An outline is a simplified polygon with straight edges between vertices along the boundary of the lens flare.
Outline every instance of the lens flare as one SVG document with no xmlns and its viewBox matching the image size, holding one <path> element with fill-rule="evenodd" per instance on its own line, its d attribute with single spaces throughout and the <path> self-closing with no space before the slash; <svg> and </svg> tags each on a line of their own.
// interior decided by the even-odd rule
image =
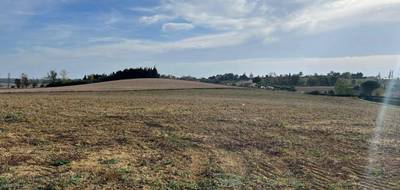
<svg viewBox="0 0 400 190">
<path fill-rule="evenodd" d="M 372 137 L 370 141 L 368 156 L 368 163 L 366 169 L 366 176 L 368 176 L 368 179 L 381 177 L 385 170 L 383 166 L 382 166 L 380 162 L 383 158 L 384 154 L 383 150 L 380 150 L 380 144 L 382 141 L 382 135 L 385 130 L 385 126 L 387 126 L 387 115 L 390 110 L 391 105 L 389 105 L 391 98 L 393 95 L 394 88 L 397 82 L 398 81 L 394 79 L 390 79 L 385 85 L 385 90 L 384 99 L 377 116 L 375 128 L 373 129 L 373 133 Z M 400 57 L 398 57 L 398 63 L 395 70 L 395 76 L 399 76 L 400 62 Z"/>
</svg>

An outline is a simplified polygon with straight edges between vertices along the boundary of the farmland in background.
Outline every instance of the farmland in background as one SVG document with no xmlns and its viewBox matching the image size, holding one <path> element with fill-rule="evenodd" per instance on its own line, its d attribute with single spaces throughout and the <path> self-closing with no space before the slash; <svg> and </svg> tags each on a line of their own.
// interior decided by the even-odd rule
<svg viewBox="0 0 400 190">
<path fill-rule="evenodd" d="M 193 81 L 173 80 L 169 79 L 129 79 L 127 80 L 121 80 L 105 82 L 97 83 L 82 85 L 69 86 L 63 87 L 39 88 L 13 89 L 6 89 L 0 90 L 0 93 L 35 92 L 90 92 L 113 91 L 120 91 L 143 90 L 180 89 L 207 89 L 230 88 L 236 88 L 223 85 L 206 83 L 199 82 Z"/>
</svg>

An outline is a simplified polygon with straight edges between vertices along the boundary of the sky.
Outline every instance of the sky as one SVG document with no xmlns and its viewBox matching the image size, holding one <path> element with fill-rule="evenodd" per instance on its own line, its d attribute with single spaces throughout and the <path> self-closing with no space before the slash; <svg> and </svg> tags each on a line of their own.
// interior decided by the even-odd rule
<svg viewBox="0 0 400 190">
<path fill-rule="evenodd" d="M 37 78 L 44 77 L 49 70 L 66 70 L 72 79 L 91 73 L 109 73 L 123 68 L 146 66 L 156 66 L 162 74 L 187 75 L 202 77 L 231 72 L 263 75 L 271 73 L 326 73 L 332 70 L 342 72 L 363 72 L 368 75 L 387 75 L 400 61 L 400 0 L 171 0 L 0 0 L 0 77 L 4 77 L 10 72 L 14 77 L 24 73 Z"/>
</svg>

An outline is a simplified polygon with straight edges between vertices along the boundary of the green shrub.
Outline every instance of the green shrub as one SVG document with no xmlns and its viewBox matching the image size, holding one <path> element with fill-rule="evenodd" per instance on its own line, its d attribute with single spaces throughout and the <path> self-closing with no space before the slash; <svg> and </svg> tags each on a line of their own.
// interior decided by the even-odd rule
<svg viewBox="0 0 400 190">
<path fill-rule="evenodd" d="M 4 121 L 8 123 L 13 123 L 20 122 L 24 121 L 24 114 L 21 112 L 11 112 L 13 113 L 9 113 L 4 116 Z"/>
</svg>

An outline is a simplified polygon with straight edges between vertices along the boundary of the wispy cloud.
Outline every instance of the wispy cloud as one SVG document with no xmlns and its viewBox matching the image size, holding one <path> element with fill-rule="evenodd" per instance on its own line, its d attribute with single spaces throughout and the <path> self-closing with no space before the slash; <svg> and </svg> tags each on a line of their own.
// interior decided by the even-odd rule
<svg viewBox="0 0 400 190">
<path fill-rule="evenodd" d="M 159 7 L 131 7 L 127 9 L 135 12 L 153 13 L 157 12 L 160 8 L 161 7 Z"/>
<path fill-rule="evenodd" d="M 223 47 L 241 44 L 251 36 L 233 32 L 231 33 L 227 33 L 194 37 L 172 42 L 162 42 L 143 40 L 134 40 L 126 39 L 106 38 L 94 39 L 93 43 L 106 42 L 106 44 L 99 44 L 78 48 L 58 48 L 41 46 L 37 46 L 31 49 L 33 54 L 40 55 L 47 55 L 53 57 L 72 57 L 76 58 L 83 57 L 94 57 L 99 56 L 111 58 L 125 57 L 135 53 L 140 54 L 145 53 L 149 54 L 164 53 L 172 51 L 189 50 L 197 50 Z M 30 50 L 25 50 L 24 53 Z"/>
<path fill-rule="evenodd" d="M 169 32 L 183 30 L 192 30 L 194 27 L 194 25 L 189 23 L 165 23 L 164 25 L 163 23 L 162 30 L 165 32 Z"/>
<path fill-rule="evenodd" d="M 323 1 L 319 3 L 313 4 L 296 13 L 294 13 L 291 19 L 283 23 L 284 28 L 291 30 L 297 30 L 303 28 L 311 32 L 315 32 L 339 28 L 355 24 L 362 24 L 378 22 L 396 22 L 400 21 L 400 1 L 396 0 L 365 0 L 361 1 L 357 0 L 339 0 L 337 1 Z"/>
<path fill-rule="evenodd" d="M 170 16 L 162 14 L 155 14 L 157 15 L 149 16 L 144 16 L 140 18 L 140 22 L 144 23 L 145 24 L 153 24 L 158 22 L 170 20 L 174 18 L 173 16 Z"/>
<path fill-rule="evenodd" d="M 268 1 L 232 0 L 205 0 L 201 1 L 187 0 L 165 0 L 160 7 L 158 7 L 159 12 L 156 15 L 143 17 L 140 19 L 146 23 L 169 22 L 177 18 L 182 19 L 196 27 L 204 27 L 221 31 L 239 31 L 243 33 L 250 33 L 270 39 L 274 31 L 277 33 L 282 32 L 293 31 L 320 32 L 350 26 L 362 24 L 372 24 L 376 22 L 398 22 L 400 17 L 400 1 L 396 0 L 365 0 L 361 1 L 357 0 L 339 0 L 335 1 L 325 0 L 320 1 L 300 0 L 291 2 L 292 4 L 297 3 L 300 8 L 295 9 L 291 13 L 276 15 L 277 9 L 285 9 L 285 7 L 281 7 L 274 5 Z M 283 3 L 279 6 L 287 6 L 289 3 Z"/>
<path fill-rule="evenodd" d="M 213 0 L 195 1 L 191 0 L 187 1 L 181 0 L 165 0 L 159 8 L 163 13 L 165 19 L 165 15 L 169 15 L 168 19 L 180 18 L 185 20 L 190 23 L 192 23 L 197 26 L 201 26 L 221 30 L 234 30 L 243 29 L 249 27 L 265 26 L 268 19 L 267 15 L 268 11 L 268 7 L 265 1 L 230 0 Z M 142 19 L 148 20 L 149 18 L 153 18 L 152 21 L 160 21 L 160 16 L 159 14 L 152 17 L 144 17 Z"/>
<path fill-rule="evenodd" d="M 0 26 L 4 27 L 7 26 L 8 28 L 13 27 L 18 27 L 27 22 L 31 16 L 38 15 L 44 13 L 57 3 L 55 1 L 47 0 L 34 0 L 36 1 L 28 0 L 5 0 L 0 2 Z"/>
</svg>

